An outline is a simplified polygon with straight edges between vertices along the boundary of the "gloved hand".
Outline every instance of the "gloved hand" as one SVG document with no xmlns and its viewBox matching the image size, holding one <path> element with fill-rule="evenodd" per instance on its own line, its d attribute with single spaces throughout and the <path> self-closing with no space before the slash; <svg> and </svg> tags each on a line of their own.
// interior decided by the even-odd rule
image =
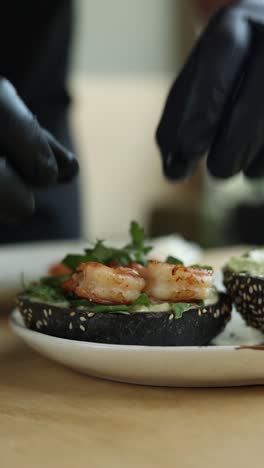
<svg viewBox="0 0 264 468">
<path fill-rule="evenodd" d="M 5 78 L 0 78 L 0 222 L 16 220 L 34 213 L 34 200 L 32 192 L 32 188 L 44 188 L 57 183 L 71 180 L 78 171 L 78 164 L 74 155 L 57 142 L 47 130 L 43 129 L 16 93 L 14 87 Z"/>
<path fill-rule="evenodd" d="M 161 151 L 165 175 L 171 179 L 178 180 L 189 176 L 202 156 L 208 153 L 207 162 L 208 170 L 213 175 L 220 178 L 231 177 L 242 170 L 246 176 L 254 178 L 264 176 L 264 0 L 243 0 L 223 8 L 211 19 L 205 31 L 201 36 L 169 94 L 157 132 L 157 141 Z"/>
</svg>

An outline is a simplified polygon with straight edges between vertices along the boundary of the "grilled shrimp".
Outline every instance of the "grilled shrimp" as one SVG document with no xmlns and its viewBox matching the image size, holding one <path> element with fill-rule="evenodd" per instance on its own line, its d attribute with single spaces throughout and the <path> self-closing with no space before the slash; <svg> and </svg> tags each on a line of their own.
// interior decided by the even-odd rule
<svg viewBox="0 0 264 468">
<path fill-rule="evenodd" d="M 145 280 L 140 277 L 139 273 L 131 268 L 123 267 L 118 267 L 112 268 L 96 262 L 87 262 L 79 265 L 76 273 L 74 273 L 70 279 L 62 284 L 63 289 L 74 292 L 78 296 L 95 302 L 101 304 L 129 304 L 135 301 L 145 286 Z"/>
<path fill-rule="evenodd" d="M 192 267 L 188 267 L 181 265 L 174 265 L 164 262 L 150 261 L 147 267 L 140 271 L 140 275 L 145 279 L 146 283 L 144 290 L 145 293 L 154 299 L 160 301 L 178 302 L 181 301 L 183 302 L 195 300 L 202 300 L 208 297 L 209 292 L 212 285 L 212 272 L 207 270 Z"/>
</svg>

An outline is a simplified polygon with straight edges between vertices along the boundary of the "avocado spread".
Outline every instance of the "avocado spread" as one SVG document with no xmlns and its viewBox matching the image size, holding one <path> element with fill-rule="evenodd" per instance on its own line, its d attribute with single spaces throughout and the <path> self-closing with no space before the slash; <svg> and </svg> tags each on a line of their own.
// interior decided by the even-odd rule
<svg viewBox="0 0 264 468">
<path fill-rule="evenodd" d="M 227 264 L 226 268 L 236 273 L 246 273 L 252 276 L 264 276 L 264 248 L 256 249 L 251 251 L 244 256 L 236 257 L 232 257 Z"/>
</svg>

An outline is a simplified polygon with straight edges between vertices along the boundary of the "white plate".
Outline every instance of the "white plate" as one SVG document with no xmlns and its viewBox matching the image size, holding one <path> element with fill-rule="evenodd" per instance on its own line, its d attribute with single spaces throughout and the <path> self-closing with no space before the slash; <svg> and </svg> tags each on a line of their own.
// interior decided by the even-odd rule
<svg viewBox="0 0 264 468">
<path fill-rule="evenodd" d="M 49 336 L 26 329 L 19 312 L 14 310 L 10 317 L 10 325 L 15 333 L 34 349 L 47 357 L 75 370 L 89 375 L 106 379 L 137 384 L 161 386 L 199 387 L 210 386 L 231 386 L 264 384 L 264 353 L 260 350 L 244 348 L 240 349 L 238 344 L 254 344 L 263 340 L 263 335 L 244 325 L 243 321 L 235 314 L 231 322 L 218 340 L 218 346 L 196 347 L 157 347 L 108 345 L 68 340 Z M 221 341 L 227 341 L 237 343 L 232 345 L 221 345 Z"/>
</svg>

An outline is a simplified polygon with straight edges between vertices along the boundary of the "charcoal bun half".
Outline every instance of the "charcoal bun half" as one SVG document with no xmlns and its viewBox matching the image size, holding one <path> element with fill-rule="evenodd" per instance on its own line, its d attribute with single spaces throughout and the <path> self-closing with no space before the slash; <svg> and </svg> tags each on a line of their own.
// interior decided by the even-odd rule
<svg viewBox="0 0 264 468">
<path fill-rule="evenodd" d="M 34 302 L 23 296 L 18 296 L 17 304 L 24 320 L 25 325 L 30 329 L 52 336 L 74 340 L 112 344 L 159 346 L 197 346 L 206 345 L 222 331 L 231 317 L 231 300 L 226 294 L 220 293 L 218 302 L 212 305 L 195 307 L 183 313 L 182 318 L 176 318 L 172 312 L 139 312 L 126 315 L 121 313 L 99 312 L 95 313 L 88 310 L 82 310 L 71 307 L 61 307 L 39 302 Z"/>
<path fill-rule="evenodd" d="M 228 293 L 236 307 L 237 310 L 245 320 L 248 325 L 264 332 L 264 277 L 257 276 L 253 276 L 247 273 L 242 273 L 233 272 L 227 268 L 224 271 L 224 284 Z"/>
</svg>

